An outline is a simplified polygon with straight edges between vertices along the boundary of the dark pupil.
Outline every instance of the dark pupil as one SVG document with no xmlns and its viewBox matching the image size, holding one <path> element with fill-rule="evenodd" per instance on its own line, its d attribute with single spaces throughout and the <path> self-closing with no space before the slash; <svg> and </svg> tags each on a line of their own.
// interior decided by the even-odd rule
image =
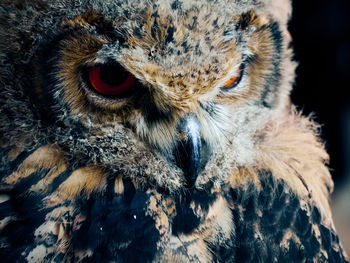
<svg viewBox="0 0 350 263">
<path fill-rule="evenodd" d="M 100 69 L 100 77 L 103 82 L 112 86 L 116 86 L 120 85 L 125 82 L 126 78 L 127 78 L 129 73 L 121 66 L 119 65 L 102 65 Z"/>
</svg>

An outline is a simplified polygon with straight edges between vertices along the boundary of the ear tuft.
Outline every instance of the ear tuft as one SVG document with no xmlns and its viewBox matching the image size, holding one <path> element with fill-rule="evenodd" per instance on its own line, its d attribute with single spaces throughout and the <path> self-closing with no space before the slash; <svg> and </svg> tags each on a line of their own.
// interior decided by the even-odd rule
<svg viewBox="0 0 350 263">
<path fill-rule="evenodd" d="M 266 7 L 267 11 L 270 12 L 273 17 L 282 24 L 287 24 L 291 16 L 292 12 L 292 1 L 290 0 L 264 0 Z"/>
</svg>

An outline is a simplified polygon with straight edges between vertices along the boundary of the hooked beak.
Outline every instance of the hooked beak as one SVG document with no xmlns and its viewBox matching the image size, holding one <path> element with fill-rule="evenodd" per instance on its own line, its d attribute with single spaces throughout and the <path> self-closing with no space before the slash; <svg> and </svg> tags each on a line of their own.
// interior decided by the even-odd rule
<svg viewBox="0 0 350 263">
<path fill-rule="evenodd" d="M 201 169 L 202 153 L 202 147 L 200 135 L 200 130 L 201 126 L 197 118 L 193 115 L 187 115 L 183 118 L 179 120 L 178 127 L 180 134 L 180 138 L 174 153 L 176 165 L 182 169 L 187 182 L 187 187 L 192 189 L 195 184 L 196 180 Z"/>
</svg>

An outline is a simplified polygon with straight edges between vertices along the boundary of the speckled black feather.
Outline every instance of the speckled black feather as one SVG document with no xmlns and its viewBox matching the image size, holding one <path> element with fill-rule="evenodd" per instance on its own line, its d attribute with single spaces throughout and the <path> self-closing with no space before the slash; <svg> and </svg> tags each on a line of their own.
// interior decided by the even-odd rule
<svg viewBox="0 0 350 263">
<path fill-rule="evenodd" d="M 318 209 L 310 204 L 303 206 L 296 195 L 293 194 L 283 181 L 274 179 L 270 173 L 266 172 L 261 172 L 260 177 L 262 189 L 258 190 L 253 183 L 232 190 L 227 193 L 227 198 L 232 200 L 237 208 L 232 211 L 236 227 L 235 242 L 227 248 L 221 248 L 215 255 L 218 262 L 333 262 L 347 262 L 342 255 L 342 249 L 339 245 L 339 239 L 333 230 L 322 225 L 320 213 Z M 287 231 L 291 231 L 301 242 L 291 239 L 287 240 L 287 247 L 283 248 L 281 245 L 282 238 Z M 312 225 L 319 227 L 321 231 L 321 239 L 317 237 Z M 322 252 L 323 249 L 328 255 L 328 260 Z"/>
<path fill-rule="evenodd" d="M 88 204 L 81 199 L 80 210 L 86 215 L 86 219 L 82 225 L 81 229 L 73 234 L 73 246 L 77 249 L 90 249 L 94 252 L 92 257 L 88 258 L 94 262 L 107 262 L 111 261 L 120 262 L 150 262 L 154 256 L 156 251 L 156 244 L 159 238 L 159 234 L 155 228 L 155 222 L 151 217 L 145 214 L 147 204 L 149 197 L 146 193 L 136 191 L 131 182 L 124 182 L 125 191 L 123 196 L 117 196 L 113 194 L 112 185 L 110 183 L 104 196 L 96 199 L 89 200 Z"/>
</svg>

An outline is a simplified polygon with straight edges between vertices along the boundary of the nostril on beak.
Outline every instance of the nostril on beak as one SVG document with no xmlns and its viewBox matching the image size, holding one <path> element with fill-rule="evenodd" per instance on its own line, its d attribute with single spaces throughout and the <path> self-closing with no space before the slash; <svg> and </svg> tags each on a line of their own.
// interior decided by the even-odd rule
<svg viewBox="0 0 350 263">
<path fill-rule="evenodd" d="M 197 178 L 202 166 L 202 145 L 200 135 L 200 124 L 198 120 L 195 116 L 191 115 L 187 115 L 178 122 L 178 127 L 180 134 L 180 138 L 174 153 L 176 165 L 184 171 L 184 175 L 186 179 L 188 188 L 192 188 L 195 184 Z"/>
</svg>

